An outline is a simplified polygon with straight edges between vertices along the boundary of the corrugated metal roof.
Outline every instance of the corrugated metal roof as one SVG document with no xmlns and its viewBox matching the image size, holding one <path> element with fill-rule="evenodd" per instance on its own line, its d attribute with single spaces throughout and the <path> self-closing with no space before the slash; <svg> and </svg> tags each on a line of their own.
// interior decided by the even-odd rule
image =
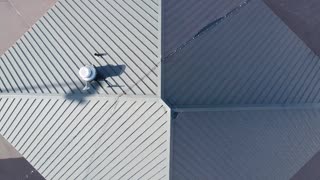
<svg viewBox="0 0 320 180">
<path fill-rule="evenodd" d="M 319 151 L 320 147 L 320 108 L 308 109 L 288 109 L 284 110 L 280 108 L 279 109 L 249 110 L 205 112 L 183 112 L 178 114 L 177 118 L 173 120 L 172 165 L 172 179 L 219 179 L 230 180 L 237 179 L 241 180 L 256 179 L 266 180 L 271 179 L 290 179 L 307 162 Z"/>
<path fill-rule="evenodd" d="M 165 57 L 174 51 L 189 40 L 199 32 L 203 28 L 207 25 L 216 20 L 224 16 L 233 9 L 241 4 L 247 0 L 190 0 L 186 1 L 176 0 L 162 0 L 163 18 L 162 34 L 163 34 L 162 41 L 163 39 L 163 57 Z"/>
<path fill-rule="evenodd" d="M 161 6 L 160 0 L 147 1 L 143 0 L 123 1 L 112 0 L 104 1 L 97 0 L 89 1 L 61 0 L 45 15 L 12 47 L 0 59 L 0 124 L 0 133 L 47 179 L 165 179 L 169 179 L 170 131 L 170 109 L 158 98 L 160 94 Z M 82 90 L 85 83 L 79 79 L 78 72 L 79 68 L 87 64 L 94 64 L 97 68 L 101 67 L 109 75 L 105 80 L 92 83 L 91 88 L 88 92 Z M 108 53 L 101 58 L 96 58 L 93 53 Z M 124 65 L 125 69 L 123 73 L 117 73 Z"/>
<path fill-rule="evenodd" d="M 320 62 L 319 58 L 284 24 L 261 0 L 257 1 L 251 1 L 236 13 L 229 17 L 224 19 L 220 24 L 206 31 L 178 52 L 166 59 L 162 64 L 163 72 L 163 98 L 170 104 L 174 106 L 213 105 L 264 104 L 276 104 L 315 103 L 319 102 L 320 94 L 319 90 L 320 86 L 319 80 L 320 74 L 319 68 Z"/>
<path fill-rule="evenodd" d="M 318 140 L 318 110 L 269 110 L 201 112 L 178 113 L 178 117 L 173 120 L 173 136 L 171 136 L 171 110 L 161 101 L 163 97 L 173 108 L 227 106 L 275 104 L 319 103 L 319 58 L 261 1 L 242 1 L 238 0 L 191 2 L 164 1 L 164 8 L 160 0 L 105 1 L 61 0 L 43 17 L 11 48 L 1 57 L 0 72 L 0 133 L 47 179 L 169 179 L 169 170 L 173 179 L 197 178 L 250 179 L 273 176 L 283 178 L 291 177 L 320 147 Z M 82 91 L 84 84 L 78 76 L 79 67 L 88 64 L 103 67 L 108 74 L 108 79 L 91 84 L 92 88 L 87 92 Z M 97 59 L 93 53 L 104 53 L 108 55 Z M 124 73 L 117 73 L 121 66 L 125 66 Z M 225 170 L 234 168 L 233 172 L 228 174 Z"/>
<path fill-rule="evenodd" d="M 159 93 L 160 45 L 160 15 L 160 1 L 146 1 L 142 0 L 134 1 L 118 1 L 114 0 L 102 1 L 83 1 L 61 0 L 44 16 L 11 48 L 1 57 L 0 66 L 0 76 L 5 78 L 0 81 L 1 92 L 20 93 L 80 93 L 84 85 L 78 75 L 78 71 L 81 66 L 92 63 L 96 66 L 104 66 L 109 76 L 106 81 L 100 81 L 94 84 L 90 93 L 111 94 L 155 95 Z M 125 66 L 125 71 L 120 75 L 116 77 L 116 70 L 121 65 Z M 97 60 L 94 55 L 96 53 L 106 52 L 107 56 Z"/>
<path fill-rule="evenodd" d="M 164 178 L 168 179 L 169 174 L 170 114 L 169 110 L 157 99 L 139 99 L 91 97 L 85 100 L 67 100 L 62 96 L 29 96 L 3 96 L 0 100 L 1 133 L 45 178 L 50 179 L 132 179 Z"/>
</svg>

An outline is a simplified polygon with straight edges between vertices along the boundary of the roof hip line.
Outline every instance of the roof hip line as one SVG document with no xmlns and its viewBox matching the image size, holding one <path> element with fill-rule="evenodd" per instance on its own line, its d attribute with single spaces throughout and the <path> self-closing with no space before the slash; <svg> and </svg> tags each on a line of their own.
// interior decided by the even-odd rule
<svg viewBox="0 0 320 180">
<path fill-rule="evenodd" d="M 213 111 L 241 111 L 262 110 L 270 110 L 274 109 L 275 110 L 279 109 L 283 110 L 288 109 L 312 109 L 316 108 L 316 109 L 320 108 L 320 103 L 304 103 L 300 104 L 258 104 L 238 105 L 225 105 L 221 106 L 215 105 L 199 105 L 181 106 L 171 107 L 171 110 L 175 112 L 194 112 Z"/>
<path fill-rule="evenodd" d="M 162 62 L 166 61 L 168 58 L 174 55 L 183 49 L 190 44 L 195 40 L 203 35 L 204 35 L 210 30 L 211 30 L 219 24 L 221 23 L 227 18 L 233 15 L 238 12 L 239 12 L 239 10 L 247 5 L 252 0 L 245 0 L 245 1 L 241 3 L 230 11 L 225 14 L 225 15 L 215 19 L 203 27 L 193 36 L 190 39 L 183 43 L 172 51 L 167 54 L 169 55 L 167 55 L 162 58 L 161 59 Z"/>
<path fill-rule="evenodd" d="M 30 93 L 26 94 L 20 93 L 22 94 L 16 93 L 0 93 L 0 99 L 3 98 L 24 98 L 31 99 L 29 98 L 40 99 L 66 99 L 75 100 L 80 98 L 84 100 L 107 100 L 111 99 L 118 100 L 136 100 L 143 99 L 147 100 L 149 99 L 155 101 L 153 100 L 157 100 L 160 98 L 156 95 L 122 95 L 124 94 L 119 95 L 115 95 L 107 94 L 109 95 L 103 94 L 54 94 L 42 93 L 44 94 Z"/>
</svg>

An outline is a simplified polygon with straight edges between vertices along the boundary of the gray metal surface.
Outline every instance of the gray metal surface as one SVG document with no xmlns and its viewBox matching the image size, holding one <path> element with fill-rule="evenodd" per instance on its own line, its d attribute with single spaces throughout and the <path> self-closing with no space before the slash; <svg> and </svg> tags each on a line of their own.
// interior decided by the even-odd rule
<svg viewBox="0 0 320 180">
<path fill-rule="evenodd" d="M 60 96 L 45 97 L 1 96 L 0 103 L 0 118 L 1 126 L 0 133 L 47 179 L 150 179 L 169 179 L 169 174 L 170 112 L 158 99 L 140 99 L 91 97 L 86 100 L 68 100 Z"/>
<path fill-rule="evenodd" d="M 320 109 L 264 109 L 264 105 L 288 106 L 309 103 L 319 103 L 320 59 L 261 1 L 227 0 L 209 1 L 129 0 L 61 0 L 44 16 L 12 47 L 0 59 L 0 132 L 46 179 L 170 179 L 223 179 L 289 179 L 320 149 L 320 131 Z M 93 83 L 88 93 L 81 90 L 84 86 L 78 75 L 79 67 L 91 63 L 98 67 L 104 67 L 107 73 L 106 79 Z M 171 110 L 162 102 L 161 97 L 173 108 L 196 111 L 200 108 L 223 107 L 241 107 L 228 111 L 204 112 L 183 112 L 171 119 Z M 248 105 L 262 107 L 248 111 L 240 108 Z M 100 58 L 96 58 L 93 53 L 108 53 Z M 119 67 L 126 67 L 120 74 Z M 233 13 L 229 13 L 234 8 L 238 9 Z"/>
<path fill-rule="evenodd" d="M 320 149 L 320 109 L 298 109 L 284 110 L 280 109 L 266 110 L 221 111 L 215 112 L 187 112 L 179 113 L 176 119 L 173 120 L 173 128 L 172 179 L 178 180 L 195 179 L 218 179 L 231 180 L 235 179 L 244 180 L 267 180 L 271 179 L 276 180 L 280 180 L 289 179 L 297 173 Z"/>
<path fill-rule="evenodd" d="M 160 92 L 160 60 L 161 2 L 157 0 L 150 1 L 140 0 L 125 1 L 109 0 L 105 1 L 97 0 L 92 1 L 78 0 L 61 0 L 51 9 L 12 47 L 0 58 L 0 133 L 47 179 L 169 179 L 170 119 L 170 111 L 157 96 Z M 88 92 L 82 90 L 84 83 L 78 75 L 79 68 L 88 64 L 92 64 L 103 70 L 106 75 L 105 79 L 92 83 L 91 88 Z M 107 55 L 99 58 L 94 57 L 94 53 L 107 53 Z"/>
<path fill-rule="evenodd" d="M 32 93 L 80 93 L 84 85 L 78 75 L 78 71 L 81 66 L 88 64 L 93 64 L 98 67 L 104 66 L 108 75 L 106 79 L 93 84 L 89 93 L 112 94 L 155 95 L 159 93 L 160 43 L 160 1 L 146 1 L 142 0 L 128 1 L 106 0 L 108 1 L 61 0 L 44 16 L 12 47 L 1 57 L 0 66 L 0 76 L 4 77 L 0 82 L 1 92 Z M 93 53 L 108 53 L 102 58 L 96 59 Z M 117 74 L 118 66 L 126 66 L 123 74 Z"/>
<path fill-rule="evenodd" d="M 174 106 L 187 106 L 202 105 L 206 106 L 221 105 L 264 104 L 285 104 L 308 103 L 315 103 L 319 102 L 320 96 L 320 84 L 319 80 L 320 74 L 319 68 L 320 64 L 319 58 L 285 25 L 261 0 L 256 1 L 250 1 L 247 5 L 242 7 L 238 12 L 225 19 L 215 27 L 209 29 L 178 52 L 164 61 L 162 65 L 163 71 L 162 77 L 163 83 L 163 98 L 170 104 Z"/>
<path fill-rule="evenodd" d="M 189 40 L 199 32 L 203 28 L 212 22 L 224 16 L 233 9 L 240 5 L 240 4 L 246 0 L 190 0 L 186 1 L 180 0 L 162 0 L 163 21 L 162 32 L 163 49 L 162 49 L 164 57 L 173 52 L 177 48 Z"/>
</svg>

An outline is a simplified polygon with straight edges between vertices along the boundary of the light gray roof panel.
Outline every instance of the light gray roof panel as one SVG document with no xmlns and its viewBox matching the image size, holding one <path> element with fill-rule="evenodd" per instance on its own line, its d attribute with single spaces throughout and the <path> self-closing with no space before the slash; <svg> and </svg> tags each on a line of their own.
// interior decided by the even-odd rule
<svg viewBox="0 0 320 180">
<path fill-rule="evenodd" d="M 110 94 L 157 95 L 159 91 L 160 51 L 160 3 L 140 0 L 136 1 L 83 1 L 61 0 L 44 16 L 11 48 L 1 57 L 1 66 L 0 75 L 7 78 L 2 82 L 1 91 L 12 93 L 80 93 L 84 85 L 78 75 L 78 71 L 81 66 L 88 64 L 93 64 L 98 67 L 105 66 L 104 70 L 108 75 L 105 81 L 94 82 L 89 93 Z M 98 59 L 93 55 L 97 52 L 106 52 L 108 56 Z M 118 76 L 116 69 L 125 66 L 124 72 Z"/>
<path fill-rule="evenodd" d="M 140 100 L 111 98 L 91 97 L 85 100 L 68 100 L 60 96 L 44 97 L 3 96 L 0 100 L 1 133 L 46 179 L 101 179 L 146 179 L 155 177 L 168 179 L 169 175 L 170 111 L 157 99 Z"/>
<path fill-rule="evenodd" d="M 320 123 L 319 119 L 320 115 L 320 109 L 289 109 L 237 110 L 208 112 L 185 112 L 177 114 L 177 118 L 172 121 L 173 130 L 172 175 L 172 179 L 221 179 L 230 180 L 237 179 L 242 180 L 267 179 L 289 179 L 303 167 L 320 149 L 320 129 L 319 131 Z"/>
<path fill-rule="evenodd" d="M 319 102 L 320 96 L 319 70 L 320 60 L 264 3 L 260 1 L 251 1 L 237 12 L 225 19 L 218 25 L 207 30 L 183 48 L 162 62 L 163 73 L 163 98 L 170 104 L 174 106 L 213 105 L 266 104 L 285 104 L 308 103 L 315 103 Z"/>
</svg>

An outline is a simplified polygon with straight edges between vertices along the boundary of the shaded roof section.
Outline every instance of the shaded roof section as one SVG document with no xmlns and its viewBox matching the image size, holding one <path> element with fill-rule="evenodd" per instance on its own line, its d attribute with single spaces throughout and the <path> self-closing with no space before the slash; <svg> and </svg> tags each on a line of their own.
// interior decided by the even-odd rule
<svg viewBox="0 0 320 180">
<path fill-rule="evenodd" d="M 152 179 L 169 178 L 169 147 L 170 111 L 157 99 L 138 100 L 140 99 L 94 97 L 80 101 L 75 100 L 71 101 L 59 96 L 28 96 L 2 96 L 0 100 L 1 134 L 47 179 L 119 179 Z"/>
<path fill-rule="evenodd" d="M 320 1 L 316 0 L 300 1 L 302 0 L 264 0 L 269 7 L 293 30 L 316 54 L 320 55 L 320 18 L 319 20 L 320 13 L 319 8 L 320 10 Z"/>
<path fill-rule="evenodd" d="M 163 56 L 164 57 L 168 55 L 173 52 L 183 44 L 190 40 L 194 36 L 203 28 L 214 21 L 222 17 L 223 17 L 233 9 L 236 8 L 246 0 L 216 0 L 212 1 L 206 0 L 190 0 L 186 1 L 176 0 L 162 0 L 162 5 L 163 27 L 162 25 Z"/>
<path fill-rule="evenodd" d="M 0 47 L 0 56 L 17 41 L 40 17 L 51 7 L 52 7 L 57 0 L 27 0 L 29 1 L 21 0 L 0 0 L 0 23 L 1 27 L 0 32 L 0 40 L 1 38 Z"/>
<path fill-rule="evenodd" d="M 314 155 L 297 173 L 290 179 L 293 180 L 299 180 L 303 179 L 314 180 L 318 180 L 320 176 L 320 171 L 319 173 L 318 168 L 320 165 L 320 151 Z"/>
<path fill-rule="evenodd" d="M 27 160 L 22 157 L 18 158 L 2 159 L 0 159 L 0 166 L 1 170 L 0 171 L 0 175 L 2 179 L 11 180 L 24 179 L 41 180 L 45 180 L 30 164 Z"/>
<path fill-rule="evenodd" d="M 83 1 L 61 0 L 26 33 L 22 38 L 1 57 L 0 77 L 5 77 L 0 83 L 2 92 L 17 93 L 50 93 L 54 94 L 79 93 L 84 86 L 78 75 L 79 67 L 90 63 L 102 68 L 102 73 L 108 76 L 97 83 L 93 84 L 89 93 L 110 94 L 155 95 L 159 93 L 160 39 L 160 12 L 159 1 Z M 97 59 L 93 53 L 107 53 L 107 55 Z M 118 69 L 124 69 L 120 74 Z"/>
<path fill-rule="evenodd" d="M 244 110 L 193 112 L 185 112 L 179 113 L 173 121 L 173 134 L 172 175 L 173 179 L 223 179 L 227 180 L 238 179 L 242 180 L 253 179 L 289 179 L 295 175 L 320 149 L 320 123 L 319 119 L 320 115 L 320 108 L 312 109 L 284 109 Z"/>
<path fill-rule="evenodd" d="M 1 148 L 0 155 L 0 177 L 8 180 L 23 179 L 44 180 L 44 179 L 30 164 L 24 157 L 22 157 L 20 153 L 16 151 L 14 147 L 9 143 L 0 135 L 0 150 Z"/>
<path fill-rule="evenodd" d="M 162 65 L 163 71 L 163 98 L 170 104 L 174 106 L 217 105 L 264 104 L 318 103 L 320 98 L 319 93 L 320 84 L 319 80 L 320 74 L 319 70 L 320 62 L 318 57 L 277 17 L 261 0 L 257 1 L 252 1 L 214 27 L 209 28 L 190 43 L 173 55 L 164 60 Z"/>
</svg>

